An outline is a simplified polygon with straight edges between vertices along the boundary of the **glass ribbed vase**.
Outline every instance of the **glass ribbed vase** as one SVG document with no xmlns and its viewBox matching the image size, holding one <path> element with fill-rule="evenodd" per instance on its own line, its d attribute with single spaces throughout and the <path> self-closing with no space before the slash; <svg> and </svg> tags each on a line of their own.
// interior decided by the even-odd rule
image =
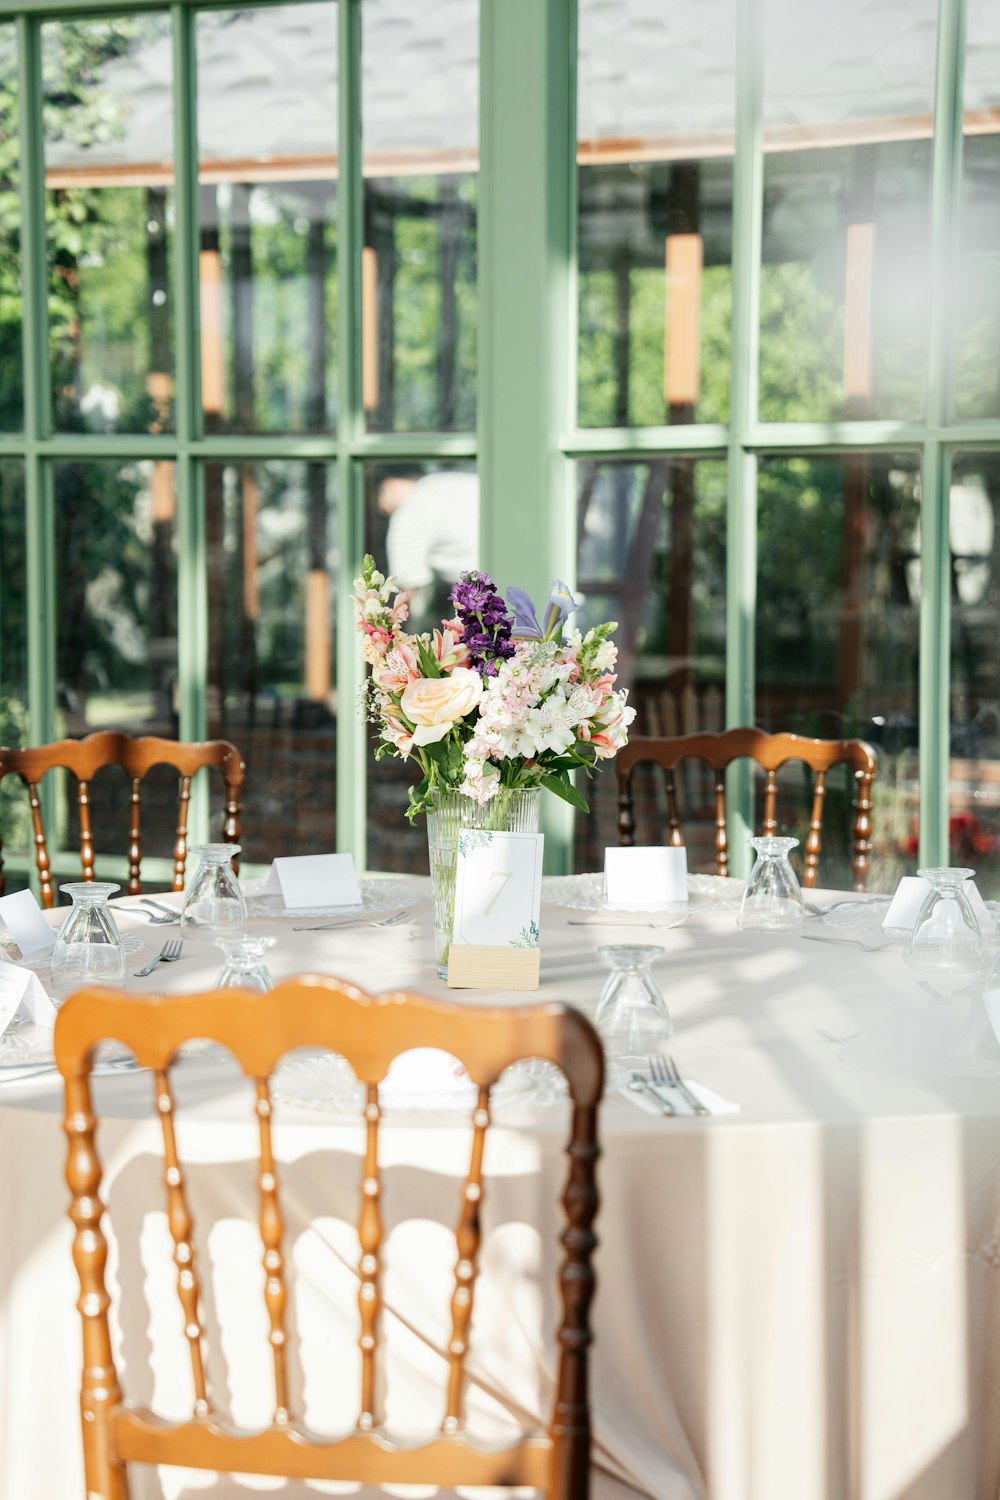
<svg viewBox="0 0 1000 1500">
<path fill-rule="evenodd" d="M 439 977 L 446 978 L 454 915 L 456 868 L 459 832 L 464 828 L 478 828 L 496 831 L 536 833 L 538 829 L 541 787 L 501 790 L 488 803 L 480 804 L 459 793 L 438 794 L 434 810 L 427 814 L 428 845 L 434 918 L 434 954 Z"/>
</svg>

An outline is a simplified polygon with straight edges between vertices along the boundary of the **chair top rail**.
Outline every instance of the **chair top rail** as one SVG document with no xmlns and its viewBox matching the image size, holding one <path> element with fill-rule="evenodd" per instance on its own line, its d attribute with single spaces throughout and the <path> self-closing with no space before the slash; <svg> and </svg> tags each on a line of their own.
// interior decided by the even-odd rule
<svg viewBox="0 0 1000 1500">
<path fill-rule="evenodd" d="M 717 771 L 723 770 L 734 760 L 746 757 L 754 760 L 766 771 L 776 771 L 789 761 L 801 761 L 817 772 L 827 771 L 837 764 L 847 763 L 858 773 L 874 776 L 877 764 L 876 752 L 868 742 L 858 739 L 834 740 L 812 738 L 784 732 L 771 734 L 754 726 L 714 732 L 696 733 L 675 737 L 633 736 L 617 757 L 619 775 L 626 775 L 638 762 L 655 761 L 666 769 L 671 769 L 686 758 L 697 757 Z"/>
<path fill-rule="evenodd" d="M 209 1039 L 227 1048 L 249 1078 L 270 1077 L 284 1053 L 302 1046 L 324 1047 L 345 1057 L 363 1083 L 378 1084 L 399 1052 L 420 1047 L 436 1047 L 457 1057 L 477 1085 L 489 1087 L 512 1062 L 535 1056 L 552 1062 L 565 1073 L 575 1104 L 595 1107 L 601 1096 L 603 1060 L 599 1042 L 588 1021 L 570 1006 L 557 1002 L 515 1007 L 482 1008 L 431 999 L 402 990 L 373 996 L 349 983 L 310 973 L 284 982 L 266 994 L 234 989 L 149 999 L 101 986 L 78 991 L 57 1015 L 54 1055 L 64 1079 L 89 1074 L 92 1051 L 99 1040 L 114 1039 L 131 1050 L 140 1066 L 163 1072 L 186 1040 Z M 397 1009 L 398 1024 L 375 1028 L 367 1023 L 373 1010 Z"/>
<path fill-rule="evenodd" d="M 237 747 L 225 740 L 184 742 L 153 736 L 133 737 L 118 731 L 101 730 L 80 739 L 65 739 L 45 745 L 18 749 L 0 746 L 0 773 L 16 772 L 29 782 L 37 782 L 49 770 L 58 767 L 68 769 L 80 780 L 89 780 L 105 765 L 119 765 L 132 778 L 142 779 L 152 767 L 162 764 L 170 766 L 183 776 L 190 776 L 203 767 L 218 767 L 229 784 L 241 784 L 245 767 Z"/>
</svg>

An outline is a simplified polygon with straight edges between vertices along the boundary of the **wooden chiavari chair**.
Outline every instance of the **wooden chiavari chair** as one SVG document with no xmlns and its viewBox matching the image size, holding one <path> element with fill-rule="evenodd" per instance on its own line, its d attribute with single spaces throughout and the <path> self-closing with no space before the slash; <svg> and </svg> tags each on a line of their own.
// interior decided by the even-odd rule
<svg viewBox="0 0 1000 1500">
<path fill-rule="evenodd" d="M 55 898 L 39 786 L 45 774 L 56 768 L 65 768 L 76 778 L 81 863 L 84 881 L 94 880 L 95 855 L 91 811 L 91 784 L 97 772 L 107 766 L 120 766 L 131 780 L 127 894 L 140 893 L 142 782 L 154 766 L 166 765 L 176 770 L 179 776 L 177 816 L 173 847 L 172 890 L 183 891 L 187 848 L 188 811 L 192 776 L 202 768 L 218 768 L 224 781 L 225 795 L 221 834 L 224 842 L 237 843 L 240 836 L 241 796 L 245 767 L 238 750 L 226 740 L 186 743 L 155 737 L 135 738 L 120 732 L 100 731 L 79 740 L 68 739 L 41 746 L 22 749 L 0 748 L 0 778 L 17 774 L 28 789 L 33 839 L 43 907 L 52 908 Z M 0 845 L 0 895 L 4 892 L 3 859 Z"/>
<path fill-rule="evenodd" d="M 847 763 L 854 782 L 852 833 L 852 888 L 864 890 L 870 866 L 872 787 L 877 766 L 874 749 L 865 741 L 812 739 L 788 733 L 770 734 L 755 728 L 738 728 L 716 733 L 698 733 L 675 738 L 633 737 L 617 757 L 619 843 L 627 846 L 635 843 L 636 824 L 633 807 L 632 774 L 636 765 L 645 761 L 658 765 L 665 773 L 668 841 L 672 846 L 684 846 L 675 773 L 682 762 L 691 759 L 703 762 L 714 774 L 715 873 L 728 875 L 728 846 L 725 785 L 725 771 L 732 762 L 746 757 L 765 772 L 762 834 L 777 834 L 777 774 L 787 762 L 802 761 L 814 774 L 808 832 L 804 853 L 804 886 L 811 888 L 817 884 L 822 824 L 828 772 L 836 764 Z"/>
<path fill-rule="evenodd" d="M 88 1500 L 127 1500 L 130 1462 L 304 1479 L 538 1488 L 551 1500 L 585 1500 L 589 1493 L 590 1429 L 588 1386 L 589 1310 L 594 1289 L 597 1123 L 604 1060 L 596 1033 L 579 1012 L 558 1004 L 492 1009 L 467 1007 L 397 991 L 376 998 L 338 980 L 307 975 L 284 982 L 268 994 L 226 990 L 156 1000 L 107 989 L 83 989 L 69 998 L 57 1016 L 54 1053 L 65 1083 L 67 1167 L 83 1330 L 82 1429 Z M 547 1432 L 531 1433 L 500 1451 L 475 1444 L 463 1430 L 465 1363 L 478 1273 L 485 1141 L 490 1119 L 490 1088 L 509 1064 L 524 1057 L 546 1058 L 565 1073 L 572 1103 L 559 1282 L 563 1306 L 554 1404 Z M 440 1431 L 421 1446 L 396 1445 L 381 1427 L 379 1387 L 381 1240 L 378 1086 L 396 1055 L 416 1047 L 442 1048 L 461 1060 L 478 1090 L 468 1174 L 458 1206 L 448 1363 Z M 272 1136 L 270 1077 L 284 1052 L 303 1046 L 322 1046 L 347 1058 L 366 1090 L 359 1218 L 360 1410 L 354 1432 L 329 1440 L 304 1430 L 290 1410 L 282 1210 Z M 264 1431 L 237 1430 L 217 1418 L 208 1387 L 193 1226 L 177 1144 L 169 1067 L 182 1043 L 206 1037 L 227 1047 L 255 1088 L 259 1146 L 260 1227 L 274 1387 L 273 1420 Z M 181 1324 L 188 1342 L 195 1397 L 190 1419 L 171 1423 L 123 1399 L 111 1346 L 100 1162 L 89 1078 L 94 1045 L 107 1037 L 123 1042 L 152 1074 L 153 1103 L 162 1123 L 167 1215 L 174 1248 Z"/>
</svg>

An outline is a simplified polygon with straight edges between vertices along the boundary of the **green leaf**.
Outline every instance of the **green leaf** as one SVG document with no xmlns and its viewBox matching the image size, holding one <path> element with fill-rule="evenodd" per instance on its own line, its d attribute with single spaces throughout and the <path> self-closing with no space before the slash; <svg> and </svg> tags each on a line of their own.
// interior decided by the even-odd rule
<svg viewBox="0 0 1000 1500">
<path fill-rule="evenodd" d="M 437 659 L 432 650 L 423 640 L 417 638 L 417 648 L 422 674 L 425 678 L 438 678 L 443 675 Z"/>
<path fill-rule="evenodd" d="M 589 812 L 589 805 L 585 799 L 569 781 L 562 776 L 545 774 L 541 779 L 541 784 L 568 803 L 581 811 Z"/>
</svg>

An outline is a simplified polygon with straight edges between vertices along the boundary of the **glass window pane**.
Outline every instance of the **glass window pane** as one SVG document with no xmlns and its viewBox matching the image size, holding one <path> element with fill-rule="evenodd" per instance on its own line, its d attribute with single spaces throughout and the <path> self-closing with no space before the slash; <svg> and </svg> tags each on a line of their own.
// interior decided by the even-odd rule
<svg viewBox="0 0 1000 1500">
<path fill-rule="evenodd" d="M 977 884 L 985 898 L 1000 897 L 1000 664 L 996 645 L 1000 628 L 1000 452 L 958 455 L 954 463 L 950 502 L 950 529 L 952 600 L 951 651 L 951 757 L 949 783 L 949 863 L 968 864 L 978 872 Z"/>
<path fill-rule="evenodd" d="M 166 462 L 64 461 L 55 468 L 55 525 L 57 668 L 61 734 L 77 736 L 102 728 L 176 736 L 176 538 L 173 464 Z"/>
<path fill-rule="evenodd" d="M 759 466 L 757 670 L 757 722 L 767 730 L 837 738 L 861 737 L 876 745 L 879 768 L 874 791 L 872 889 L 892 890 L 903 873 L 912 873 L 916 863 L 920 562 L 920 470 L 916 456 L 851 454 L 838 457 L 767 458 Z M 850 886 L 849 813 L 850 789 L 845 775 L 838 782 L 831 773 L 825 815 L 820 880 L 824 886 Z M 784 784 L 781 824 L 805 842 L 808 814 L 804 782 Z"/>
<path fill-rule="evenodd" d="M 16 41 L 14 25 L 0 25 L 0 432 L 20 432 L 23 424 L 22 357 L 22 297 L 19 229 L 20 219 L 20 159 Z"/>
<path fill-rule="evenodd" d="M 0 576 L 3 585 L 0 589 L 0 713 L 4 721 L 0 725 L 0 745 L 15 746 L 26 744 L 27 664 L 27 581 L 26 574 L 24 469 L 20 462 L 0 459 Z"/>
<path fill-rule="evenodd" d="M 17 461 L 0 460 L 0 606 L 0 744 L 17 748 L 31 743 L 27 705 L 27 579 L 26 575 L 24 467 Z M 0 836 L 5 861 L 18 854 L 27 859 L 31 843 L 31 821 L 25 789 L 16 778 L 9 777 L 0 782 Z M 8 892 L 17 887 L 8 881 Z"/>
<path fill-rule="evenodd" d="M 765 45 L 763 258 L 760 297 L 760 416 L 773 421 L 826 420 L 842 417 L 919 418 L 924 410 L 931 145 L 937 0 L 915 0 L 907 6 L 879 6 L 856 0 L 832 8 L 818 0 L 765 0 Z"/>
<path fill-rule="evenodd" d="M 730 351 L 733 159 L 735 98 L 734 48 L 719 42 L 735 30 L 736 0 L 724 0 L 713 8 L 672 6 L 667 13 L 655 0 L 580 0 L 578 109 L 579 293 L 578 417 L 580 426 L 628 426 L 727 420 Z"/>
<path fill-rule="evenodd" d="M 405 629 L 414 634 L 430 630 L 455 612 L 447 597 L 462 570 L 479 565 L 479 479 L 470 465 L 385 462 L 365 466 L 366 523 L 365 550 L 374 555 L 381 571 L 392 574 L 409 597 L 411 613 Z M 407 788 L 419 778 L 419 771 L 394 756 L 368 763 L 368 863 L 370 868 L 427 873 L 426 821 L 419 817 L 413 826 L 406 821 Z M 378 743 L 373 727 L 368 742 L 372 756 Z M 497 580 L 503 593 L 511 580 Z"/>
<path fill-rule="evenodd" d="M 608 619 L 617 620 L 618 678 L 637 711 L 633 732 L 666 735 L 724 727 L 726 469 L 721 460 L 665 459 L 582 462 L 578 468 L 578 589 L 585 601 L 577 621 L 582 630 Z M 578 870 L 602 868 L 604 847 L 617 842 L 614 769 L 608 763 L 591 782 L 578 781 L 590 803 L 592 816 L 576 818 L 575 859 Z M 636 821 L 657 831 L 639 842 L 662 841 L 658 808 L 649 803 L 649 787 L 637 784 Z M 700 868 L 701 817 L 690 819 L 685 827 L 692 844 L 692 868 Z"/>
<path fill-rule="evenodd" d="M 478 87 L 479 0 L 430 0 L 415 7 L 410 0 L 363 0 L 363 135 L 365 186 L 365 242 L 363 272 L 363 340 L 364 403 L 369 429 L 379 431 L 474 430 L 476 422 Z"/>
<path fill-rule="evenodd" d="M 242 844 L 246 861 L 269 861 L 277 850 L 288 855 L 328 852 L 335 847 L 335 796 L 337 703 L 334 680 L 335 583 L 337 564 L 334 467 L 318 463 L 276 460 L 254 464 L 208 464 L 205 474 L 209 601 L 208 723 L 210 736 L 232 739 L 247 762 Z"/>
<path fill-rule="evenodd" d="M 960 419 L 1000 417 L 1000 146 L 1000 10 L 993 0 L 969 0 L 967 19 L 962 197 L 960 223 L 960 262 L 955 280 L 957 329 L 955 411 Z"/>
<path fill-rule="evenodd" d="M 200 13 L 197 22 L 201 245 L 200 249 L 202 394 L 208 432 L 325 431 L 335 426 L 337 74 L 337 7 L 326 2 Z"/>
<path fill-rule="evenodd" d="M 149 14 L 108 20 L 49 22 L 42 29 L 47 222 L 50 271 L 49 308 L 54 414 L 59 430 L 159 432 L 173 427 L 174 367 L 171 274 L 173 208 L 172 115 L 172 53 L 168 15 Z"/>
</svg>

